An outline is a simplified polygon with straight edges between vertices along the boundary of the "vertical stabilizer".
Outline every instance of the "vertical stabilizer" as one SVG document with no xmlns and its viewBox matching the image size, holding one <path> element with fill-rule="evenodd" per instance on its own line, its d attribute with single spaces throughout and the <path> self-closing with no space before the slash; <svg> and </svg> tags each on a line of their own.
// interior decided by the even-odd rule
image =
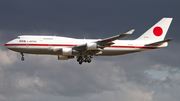
<svg viewBox="0 0 180 101">
<path fill-rule="evenodd" d="M 165 37 L 171 23 L 173 18 L 162 18 L 162 19 L 148 30 L 142 35 L 138 38 L 136 39 L 139 40 L 146 40 L 159 41 L 164 40 Z"/>
</svg>

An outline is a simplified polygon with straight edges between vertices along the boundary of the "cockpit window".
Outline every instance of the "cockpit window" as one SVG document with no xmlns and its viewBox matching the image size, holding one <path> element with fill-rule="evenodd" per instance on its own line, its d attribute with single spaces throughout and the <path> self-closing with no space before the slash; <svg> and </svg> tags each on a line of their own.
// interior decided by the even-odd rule
<svg viewBox="0 0 180 101">
<path fill-rule="evenodd" d="M 17 39 L 20 39 L 20 37 L 17 37 Z"/>
</svg>

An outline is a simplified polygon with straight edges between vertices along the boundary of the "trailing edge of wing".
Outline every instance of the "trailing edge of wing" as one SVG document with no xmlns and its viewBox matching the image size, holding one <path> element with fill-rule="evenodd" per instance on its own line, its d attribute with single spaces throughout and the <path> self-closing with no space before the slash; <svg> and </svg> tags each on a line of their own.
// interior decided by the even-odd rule
<svg viewBox="0 0 180 101">
<path fill-rule="evenodd" d="M 174 39 L 167 39 L 165 40 L 156 42 L 144 45 L 147 46 L 157 46 L 161 45 L 166 42 L 172 41 Z"/>
<path fill-rule="evenodd" d="M 131 34 L 136 30 L 134 29 L 131 30 L 123 34 L 118 35 L 104 39 L 97 41 L 100 42 L 110 42 L 121 38 Z"/>
</svg>

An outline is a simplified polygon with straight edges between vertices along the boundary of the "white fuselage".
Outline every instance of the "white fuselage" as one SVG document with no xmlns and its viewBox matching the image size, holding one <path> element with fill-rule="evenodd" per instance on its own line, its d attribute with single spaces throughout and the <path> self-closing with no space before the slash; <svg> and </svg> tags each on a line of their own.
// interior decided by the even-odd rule
<svg viewBox="0 0 180 101">
<path fill-rule="evenodd" d="M 79 39 L 63 37 L 53 36 L 38 36 L 26 35 L 22 35 L 24 36 L 19 36 L 19 37 L 5 44 L 5 48 L 6 47 L 11 50 L 22 53 L 35 54 L 41 54 L 58 55 L 62 55 L 62 53 L 60 52 L 54 52 L 55 49 L 64 48 L 71 48 L 81 44 L 88 43 L 92 43 L 98 41 L 98 39 Z M 153 42 L 151 41 L 133 40 L 117 40 L 112 42 L 116 43 L 108 47 L 105 47 L 101 52 L 96 54 L 97 55 L 105 56 L 118 55 L 126 54 L 136 52 L 159 48 L 168 46 L 167 45 L 167 42 L 157 47 L 145 46 L 145 44 L 148 44 Z M 77 56 L 79 54 L 73 54 L 73 56 Z"/>
<path fill-rule="evenodd" d="M 23 53 L 32 54 L 58 55 L 58 60 L 64 60 L 73 59 L 75 56 L 80 65 L 84 62 L 90 63 L 92 61 L 91 59 L 95 56 L 106 56 L 121 55 L 126 54 L 143 51 L 165 47 L 167 46 L 169 41 L 174 40 L 172 39 L 168 39 L 164 40 L 165 37 L 170 25 L 172 21 L 172 18 L 162 18 L 161 20 L 154 25 L 144 33 L 138 38 L 134 40 L 117 40 L 133 33 L 135 29 L 131 29 L 131 30 L 125 33 L 103 39 L 79 39 L 63 37 L 55 36 L 41 36 L 25 35 L 19 36 L 15 39 L 5 44 L 5 47 L 11 50 L 21 53 L 22 57 L 21 60 L 23 61 L 25 60 L 24 55 Z"/>
</svg>

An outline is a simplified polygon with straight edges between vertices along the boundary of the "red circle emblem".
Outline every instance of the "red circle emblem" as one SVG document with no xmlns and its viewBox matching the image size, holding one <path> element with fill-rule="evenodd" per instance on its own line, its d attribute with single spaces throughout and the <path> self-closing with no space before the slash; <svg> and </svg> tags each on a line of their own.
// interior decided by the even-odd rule
<svg viewBox="0 0 180 101">
<path fill-rule="evenodd" d="M 154 35 L 157 36 L 161 36 L 163 32 L 162 28 L 158 26 L 159 27 L 155 27 L 153 30 Z"/>
</svg>

